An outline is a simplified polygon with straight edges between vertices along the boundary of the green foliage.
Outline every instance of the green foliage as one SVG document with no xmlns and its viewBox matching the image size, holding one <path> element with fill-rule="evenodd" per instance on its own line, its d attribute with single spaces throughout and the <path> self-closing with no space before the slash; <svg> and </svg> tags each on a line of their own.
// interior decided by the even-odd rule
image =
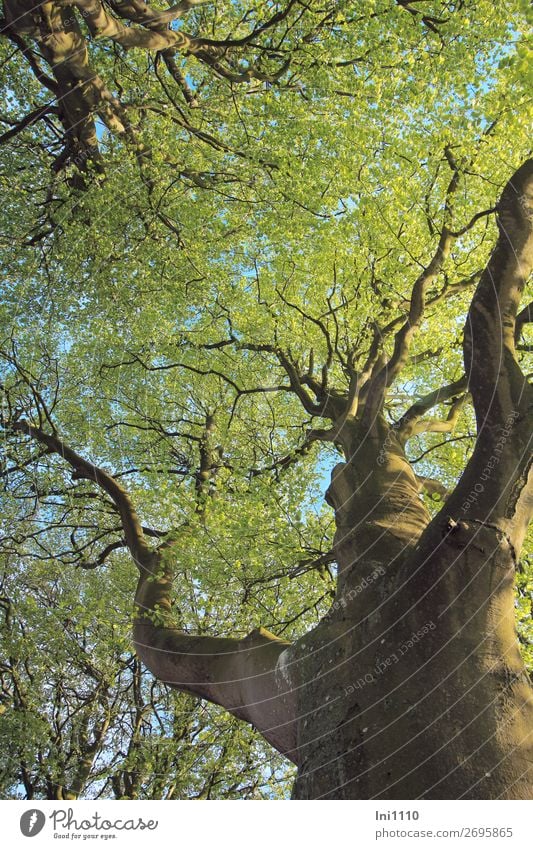
<svg viewBox="0 0 533 849">
<path fill-rule="evenodd" d="M 66 572 L 58 562 L 27 561 L 24 566 L 13 559 L 5 564 L 1 602 L 3 607 L 0 737 L 3 752 L 0 762 L 0 792 L 3 798 L 74 798 L 81 793 L 84 797 L 139 798 L 269 798 L 285 791 L 290 775 L 284 767 L 281 780 L 281 759 L 247 728 L 213 706 L 198 706 L 193 698 L 173 692 L 142 670 L 131 650 L 129 610 L 132 596 L 131 573 L 124 561 L 114 562 L 112 570 Z"/>
<path fill-rule="evenodd" d="M 1 374 L 22 414 L 32 416 L 36 387 L 65 443 L 116 475 L 128 489 L 145 526 L 183 539 L 174 565 L 176 622 L 189 633 L 244 635 L 260 624 L 286 638 L 300 635 L 325 613 L 334 587 L 334 567 L 320 560 L 331 548 L 334 518 L 322 499 L 336 451 L 306 444 L 306 434 L 317 424 L 290 391 L 288 377 L 266 345 L 289 350 L 294 360 L 320 371 L 334 347 L 329 373 L 332 386 L 347 392 L 350 377 L 344 364 L 354 348 L 364 363 L 376 321 L 382 328 L 405 314 L 414 281 L 435 251 L 451 172 L 444 153 L 450 148 L 461 172 L 451 227 L 461 232 L 478 212 L 492 209 L 501 188 L 530 146 L 526 45 L 528 5 L 522 2 L 424 3 L 426 16 L 446 19 L 435 31 L 392 0 L 336 3 L 336 16 L 307 42 L 304 15 L 283 48 L 295 54 L 288 77 L 276 85 L 255 82 L 239 87 L 217 78 L 190 58 L 186 68 L 201 103 L 197 111 L 174 108 L 144 52 L 119 57 L 103 42 L 93 46 L 99 67 L 130 105 L 136 131 L 147 153 L 141 162 L 122 137 L 104 136 L 105 178 L 89 169 L 82 192 L 72 187 L 76 165 L 52 176 L 49 163 L 57 151 L 53 129 L 35 123 L 2 147 L 0 251 L 2 266 L 0 321 L 7 356 Z M 2 591 L 5 620 L 2 655 L 1 792 L 10 797 L 68 792 L 149 798 L 268 798 L 286 795 L 291 772 L 248 728 L 216 709 L 172 693 L 139 669 L 131 653 L 129 634 L 134 575 L 113 505 L 90 481 L 74 482 L 66 465 L 20 436 L 6 444 Z M 461 333 L 476 274 L 494 244 L 496 229 L 489 214 L 464 231 L 437 282 L 409 364 L 387 397 L 386 414 L 395 421 L 416 397 L 461 376 Z M 467 406 L 452 434 L 422 434 L 408 445 L 415 469 L 452 487 L 473 445 L 474 422 Z M 6 126 L 47 99 L 20 53 L 0 67 Z M 230 31 L 242 12 L 241 3 L 225 2 L 196 13 L 219 31 Z M 209 487 L 199 493 L 200 450 L 208 414 L 215 419 Z M 528 615 L 532 579 L 523 572 L 517 601 L 523 645 L 533 636 Z M 78 776 L 79 756 L 96 744 L 88 775 Z M 95 570 L 107 545 L 118 544 Z M 456 285 L 452 297 L 436 297 Z M 4 60 L 13 48 L 1 44 Z"/>
</svg>

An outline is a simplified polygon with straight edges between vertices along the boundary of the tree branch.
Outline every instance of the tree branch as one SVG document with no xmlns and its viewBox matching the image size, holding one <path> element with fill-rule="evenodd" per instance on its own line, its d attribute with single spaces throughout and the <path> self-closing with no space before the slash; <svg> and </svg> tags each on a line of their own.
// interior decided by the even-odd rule
<svg viewBox="0 0 533 849">
<path fill-rule="evenodd" d="M 275 637 L 263 629 L 258 629 L 243 639 L 189 636 L 172 625 L 172 559 L 174 547 L 182 541 L 186 531 L 171 535 L 155 550 L 148 548 L 142 527 L 128 493 L 110 474 L 86 460 L 55 435 L 48 434 L 24 420 L 15 420 L 8 425 L 12 431 L 23 433 L 42 444 L 50 451 L 64 458 L 72 466 L 74 479 L 94 480 L 111 498 L 120 513 L 126 542 L 140 573 L 135 599 L 136 611 L 133 636 L 138 655 L 155 675 L 170 686 L 220 704 L 236 716 L 253 724 L 271 744 L 290 759 L 297 763 L 296 716 L 293 670 L 289 658 L 290 644 Z M 105 556 L 118 547 L 117 542 L 104 551 Z"/>
<path fill-rule="evenodd" d="M 406 411 L 395 426 L 399 437 L 404 443 L 413 435 L 417 432 L 417 426 L 423 416 L 431 409 L 437 405 L 463 393 L 467 387 L 467 378 L 464 376 L 458 380 L 431 392 L 421 398 Z"/>
<path fill-rule="evenodd" d="M 110 474 L 86 460 L 63 442 L 58 436 L 45 433 L 41 428 L 35 426 L 24 420 L 19 420 L 11 423 L 11 429 L 16 432 L 22 432 L 44 445 L 52 452 L 64 458 L 73 468 L 72 479 L 85 479 L 95 481 L 111 498 L 118 510 L 122 522 L 126 543 L 134 560 L 141 571 L 146 568 L 150 560 L 151 551 L 146 542 L 142 527 L 128 493 Z"/>
<path fill-rule="evenodd" d="M 533 322 L 533 302 L 525 306 L 516 317 L 515 324 L 515 334 L 514 339 L 516 345 L 520 338 L 525 325 Z"/>
<path fill-rule="evenodd" d="M 465 367 L 474 400 L 479 434 L 493 423 L 501 423 L 508 416 L 532 400 L 531 388 L 525 386 L 525 381 L 515 357 L 515 339 L 517 322 L 521 328 L 530 314 L 529 304 L 522 312 L 518 322 L 517 313 L 522 291 L 533 266 L 533 160 L 528 160 L 514 175 L 504 189 L 498 207 L 499 239 L 476 290 L 466 321 L 464 348 Z"/>
<path fill-rule="evenodd" d="M 322 415 L 323 411 L 322 407 L 315 403 L 304 387 L 302 378 L 299 374 L 295 365 L 292 361 L 289 355 L 280 349 L 274 349 L 278 360 L 286 372 L 289 378 L 291 389 L 297 396 L 301 402 L 305 410 L 312 415 Z"/>
<path fill-rule="evenodd" d="M 477 434 L 475 449 L 458 484 L 445 507 L 446 515 L 499 529 L 512 547 L 515 554 L 520 550 L 527 527 L 533 513 L 532 445 L 533 433 L 533 390 L 520 369 L 515 356 L 515 338 L 518 306 L 525 283 L 533 267 L 533 160 L 528 160 L 516 172 L 505 187 L 498 204 L 499 239 L 480 280 L 470 307 L 465 328 L 464 347 L 465 368 L 476 414 Z M 432 522 L 428 533 L 445 518 L 442 512 Z"/>
<path fill-rule="evenodd" d="M 59 110 L 51 103 L 49 103 L 32 111 L 18 121 L 8 130 L 1 135 L 0 136 L 0 145 L 5 143 L 13 137 L 28 127 L 50 114 L 59 115 Z"/>
<path fill-rule="evenodd" d="M 179 535 L 162 544 L 154 557 L 151 575 L 141 573 L 135 598 L 137 612 L 134 623 L 134 642 L 139 656 L 156 677 L 173 687 L 219 704 L 239 718 L 252 723 L 274 747 L 296 763 L 298 758 L 295 728 L 296 712 L 294 685 L 294 663 L 290 669 L 290 644 L 277 638 L 264 629 L 257 629 L 243 639 L 187 635 L 171 624 L 172 562 L 176 545 L 184 545 L 187 528 L 183 528 Z"/>
<path fill-rule="evenodd" d="M 414 427 L 414 434 L 419 434 L 427 432 L 436 433 L 447 433 L 453 431 L 457 423 L 460 414 L 469 396 L 468 393 L 453 400 L 446 420 L 435 419 L 427 420 L 422 420 L 416 423 Z"/>
<path fill-rule="evenodd" d="M 458 187 L 460 176 L 459 168 L 449 148 L 445 148 L 445 156 L 452 171 L 452 175 L 447 188 L 445 199 L 444 219 L 435 253 L 429 263 L 416 280 L 412 289 L 408 316 L 406 321 L 395 334 L 393 354 L 372 378 L 368 391 L 365 407 L 365 420 L 371 423 L 382 406 L 386 389 L 391 385 L 406 363 L 412 341 L 418 329 L 424 314 L 427 290 L 437 277 L 450 253 L 455 238 L 449 228 L 452 215 L 452 199 Z"/>
</svg>

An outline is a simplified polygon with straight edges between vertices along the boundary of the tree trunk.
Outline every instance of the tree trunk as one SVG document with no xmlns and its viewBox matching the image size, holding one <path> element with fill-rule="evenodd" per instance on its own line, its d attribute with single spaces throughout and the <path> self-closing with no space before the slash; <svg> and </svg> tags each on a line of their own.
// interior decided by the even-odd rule
<svg viewBox="0 0 533 849">
<path fill-rule="evenodd" d="M 256 727 L 272 745 L 298 765 L 295 799 L 524 799 L 533 796 L 533 694 L 519 650 L 514 624 L 514 579 L 517 559 L 533 509 L 532 423 L 533 393 L 515 358 L 516 319 L 521 293 L 533 265 L 533 159 L 521 166 L 504 189 L 498 207 L 500 236 L 474 295 L 465 326 L 465 377 L 420 399 L 393 427 L 384 418 L 385 393 L 408 355 L 410 341 L 423 313 L 425 293 L 448 247 L 450 234 L 445 225 L 435 258 L 415 282 L 408 318 L 396 334 L 394 350 L 388 362 L 374 352 L 362 374 L 352 373 L 348 397 L 329 391 L 309 373 L 299 375 L 295 364 L 278 348 L 259 346 L 277 356 L 307 413 L 334 421 L 331 428 L 310 434 L 341 446 L 347 461 L 335 467 L 326 500 L 335 510 L 334 555 L 339 568 L 336 600 L 319 626 L 292 645 L 259 628 L 243 639 L 196 636 L 181 632 L 172 619 L 173 558 L 177 546 L 187 547 L 186 525 L 152 550 L 128 493 L 117 480 L 70 448 L 57 436 L 17 416 L 9 427 L 36 440 L 71 465 L 73 478 L 95 481 L 112 500 L 121 519 L 124 539 L 140 572 L 133 637 L 138 655 L 156 676 L 172 686 L 214 702 Z M 445 427 L 454 419 L 458 392 L 468 386 L 477 417 L 477 443 L 463 474 L 440 513 L 431 519 L 421 500 L 418 481 L 404 451 L 405 440 L 418 428 L 435 430 L 435 423 L 420 418 L 443 398 L 454 399 Z M 201 464 L 206 484 L 215 466 L 206 453 Z M 450 191 L 455 191 L 457 173 L 454 160 Z"/>
<path fill-rule="evenodd" d="M 396 449 L 396 481 L 382 488 L 391 468 L 375 466 L 374 483 L 386 501 L 402 492 L 406 518 L 384 531 L 375 510 L 362 512 L 356 483 L 363 471 L 358 457 L 335 470 L 329 498 L 337 507 L 337 550 L 341 578 L 337 598 L 325 620 L 291 649 L 287 668 L 298 688 L 297 739 L 299 771 L 293 797 L 297 799 L 333 798 L 338 799 L 463 799 L 530 798 L 532 793 L 533 694 L 519 650 L 514 624 L 514 552 L 505 534 L 492 525 L 437 517 L 414 548 L 407 543 L 417 519 L 415 500 L 409 501 L 409 470 L 401 471 Z M 418 500 L 419 521 L 424 521 L 425 510 Z M 353 533 L 345 526 L 351 514 Z M 349 509 L 355 503 L 358 514 Z"/>
<path fill-rule="evenodd" d="M 400 579 L 360 590 L 365 574 L 352 584 L 358 602 L 348 614 L 341 606 L 296 646 L 294 656 L 300 681 L 297 734 L 300 765 L 293 798 L 398 799 L 460 799 L 531 798 L 533 695 L 518 649 L 513 620 L 513 591 L 514 564 L 505 543 L 492 530 L 463 527 L 443 539 L 429 562 L 413 557 L 399 574 L 412 577 L 402 585 Z M 380 567 L 374 562 L 365 577 L 369 582 Z"/>
<path fill-rule="evenodd" d="M 465 327 L 465 366 L 478 424 L 476 447 L 460 481 L 441 512 L 430 522 L 417 496 L 416 482 L 397 433 L 378 416 L 361 415 L 365 426 L 347 422 L 339 436 L 347 461 L 334 470 L 328 499 L 335 508 L 337 527 L 335 546 L 339 569 L 339 594 L 326 619 L 292 648 L 292 672 L 299 694 L 296 726 L 299 766 L 294 798 L 405 799 L 526 799 L 533 795 L 533 693 L 519 650 L 514 624 L 514 578 L 517 557 L 533 507 L 533 477 L 531 459 L 533 393 L 514 357 L 517 306 L 533 262 L 533 160 L 519 168 L 505 188 L 498 204 L 500 237 L 474 295 Z M 408 323 L 397 339 L 400 348 L 412 326 Z M 378 376 L 379 390 L 388 380 L 385 368 Z"/>
</svg>

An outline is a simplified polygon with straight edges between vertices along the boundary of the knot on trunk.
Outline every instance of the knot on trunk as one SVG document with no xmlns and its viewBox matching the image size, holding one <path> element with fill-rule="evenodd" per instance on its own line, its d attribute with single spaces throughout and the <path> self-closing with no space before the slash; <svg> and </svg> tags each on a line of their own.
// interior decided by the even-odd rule
<svg viewBox="0 0 533 849">
<path fill-rule="evenodd" d="M 348 468 L 348 463 L 339 463 L 332 470 L 330 485 L 325 495 L 326 502 L 336 511 L 342 510 L 353 495 L 353 487 L 347 474 Z"/>
<path fill-rule="evenodd" d="M 498 551 L 503 552 L 506 556 L 511 558 L 513 565 L 517 567 L 517 558 L 515 549 L 509 535 L 497 525 L 474 519 L 470 522 L 456 521 L 452 517 L 448 517 L 442 528 L 442 536 L 447 544 L 457 548 L 472 548 L 490 557 Z"/>
</svg>

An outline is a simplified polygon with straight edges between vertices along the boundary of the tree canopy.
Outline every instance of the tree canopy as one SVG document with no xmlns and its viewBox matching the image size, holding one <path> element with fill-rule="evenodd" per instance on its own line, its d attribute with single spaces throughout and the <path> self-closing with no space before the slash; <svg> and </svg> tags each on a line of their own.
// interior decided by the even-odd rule
<svg viewBox="0 0 533 849">
<path fill-rule="evenodd" d="M 157 683 L 135 657 L 130 638 L 136 571 L 117 487 L 133 502 L 146 545 L 173 551 L 173 620 L 185 634 L 244 636 L 260 625 L 290 641 L 319 623 L 336 596 L 335 516 L 323 496 L 343 448 L 339 417 L 381 417 L 402 441 L 429 515 L 436 515 L 452 492 L 474 449 L 478 411 L 463 361 L 463 329 L 470 303 L 498 237 L 496 214 L 503 188 L 530 154 L 529 3 L 413 0 L 164 3 L 4 0 L 1 77 L 4 102 L 1 121 L 1 366 L 4 438 L 1 600 L 3 619 L 1 682 L 2 788 L 4 796 L 63 798 L 98 794 L 120 798 L 267 798 L 287 795 L 293 768 L 246 726 L 222 710 Z M 531 569 L 526 556 L 519 566 L 516 608 L 524 658 L 531 657 Z M 513 328 L 517 364 L 525 376 L 532 372 L 531 306 L 526 298 Z"/>
</svg>

